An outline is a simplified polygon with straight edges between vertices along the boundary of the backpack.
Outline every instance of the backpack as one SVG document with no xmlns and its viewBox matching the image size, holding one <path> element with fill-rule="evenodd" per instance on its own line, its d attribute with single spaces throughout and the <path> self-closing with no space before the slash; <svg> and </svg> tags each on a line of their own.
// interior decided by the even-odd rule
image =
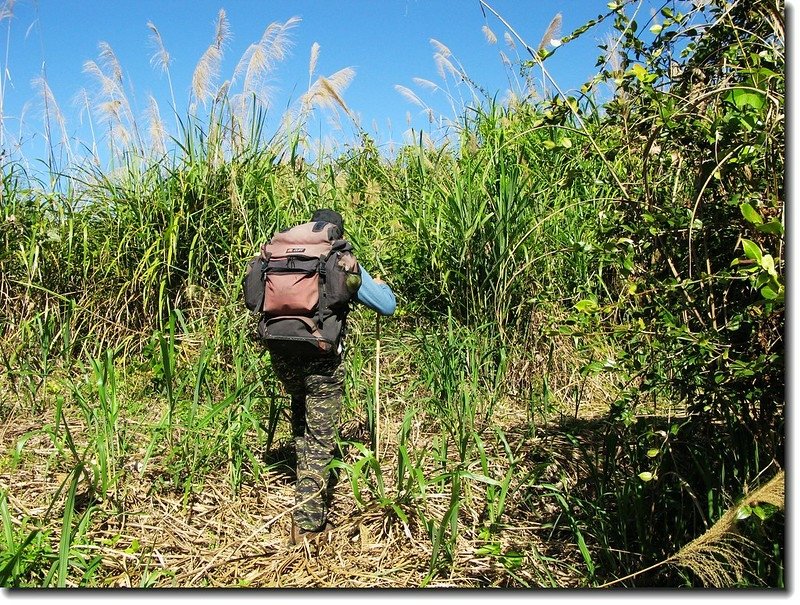
<svg viewBox="0 0 800 605">
<path fill-rule="evenodd" d="M 257 332 L 271 352 L 314 356 L 339 353 L 350 301 L 361 284 L 360 269 L 349 242 L 340 238 L 338 227 L 323 220 L 301 224 L 276 234 L 248 264 L 244 280 L 244 297 L 247 308 L 261 315 Z"/>
</svg>

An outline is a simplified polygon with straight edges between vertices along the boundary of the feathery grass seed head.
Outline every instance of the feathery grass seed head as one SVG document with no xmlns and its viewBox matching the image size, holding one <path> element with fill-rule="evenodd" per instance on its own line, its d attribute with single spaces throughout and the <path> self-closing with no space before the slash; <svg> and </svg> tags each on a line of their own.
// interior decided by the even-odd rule
<svg viewBox="0 0 800 605">
<path fill-rule="evenodd" d="M 169 53 L 166 49 L 159 31 L 151 21 L 147 21 L 147 27 L 151 30 L 150 40 L 151 44 L 155 48 L 155 52 L 152 56 L 150 62 L 153 67 L 159 67 L 163 72 L 167 71 L 171 62 L 171 57 Z"/>
</svg>

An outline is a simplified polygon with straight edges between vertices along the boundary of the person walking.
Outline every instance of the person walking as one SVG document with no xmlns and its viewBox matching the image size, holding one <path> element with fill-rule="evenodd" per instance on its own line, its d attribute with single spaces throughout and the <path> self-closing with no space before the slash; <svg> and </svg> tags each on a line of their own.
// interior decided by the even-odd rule
<svg viewBox="0 0 800 605">
<path fill-rule="evenodd" d="M 291 398 L 292 433 L 297 457 L 296 472 L 295 505 L 292 517 L 291 544 L 299 544 L 305 537 L 312 538 L 333 528 L 328 519 L 330 504 L 327 491 L 329 477 L 326 469 L 334 454 L 344 388 L 345 369 L 344 365 L 345 349 L 343 339 L 336 344 L 336 349 L 323 354 L 306 351 L 292 351 L 286 347 L 270 349 L 273 370 Z M 350 301 L 365 305 L 382 315 L 392 315 L 396 308 L 396 298 L 389 285 L 379 278 L 374 278 L 358 263 L 358 273 L 347 277 L 348 288 L 355 290 Z M 321 230 L 320 223 L 334 225 L 340 238 L 344 237 L 344 222 L 340 213 L 329 209 L 319 209 L 311 215 L 312 229 Z M 345 324 L 349 303 L 340 321 Z M 346 332 L 346 325 L 342 325 L 341 330 Z"/>
</svg>

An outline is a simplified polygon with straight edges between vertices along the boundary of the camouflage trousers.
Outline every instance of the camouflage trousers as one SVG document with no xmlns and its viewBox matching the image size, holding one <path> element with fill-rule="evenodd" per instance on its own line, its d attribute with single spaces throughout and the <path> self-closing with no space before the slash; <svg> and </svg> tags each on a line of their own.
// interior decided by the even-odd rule
<svg viewBox="0 0 800 605">
<path fill-rule="evenodd" d="M 303 529 L 314 531 L 322 528 L 326 523 L 329 505 L 327 490 L 328 476 L 324 469 L 332 459 L 336 445 L 336 433 L 339 422 L 344 380 L 344 366 L 341 355 L 323 358 L 312 358 L 272 353 L 271 358 L 274 371 L 291 397 L 292 409 L 292 428 L 297 460 L 296 506 L 293 515 L 296 524 Z"/>
</svg>

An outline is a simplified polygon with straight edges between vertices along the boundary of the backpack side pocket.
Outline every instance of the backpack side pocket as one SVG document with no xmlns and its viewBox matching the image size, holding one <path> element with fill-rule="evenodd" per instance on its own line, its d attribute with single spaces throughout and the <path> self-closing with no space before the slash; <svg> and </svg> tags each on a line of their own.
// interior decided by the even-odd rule
<svg viewBox="0 0 800 605">
<path fill-rule="evenodd" d="M 243 294 L 246 307 L 253 312 L 261 312 L 263 308 L 265 291 L 264 278 L 264 272 L 266 268 L 267 262 L 260 254 L 248 262 L 243 282 Z"/>
</svg>

